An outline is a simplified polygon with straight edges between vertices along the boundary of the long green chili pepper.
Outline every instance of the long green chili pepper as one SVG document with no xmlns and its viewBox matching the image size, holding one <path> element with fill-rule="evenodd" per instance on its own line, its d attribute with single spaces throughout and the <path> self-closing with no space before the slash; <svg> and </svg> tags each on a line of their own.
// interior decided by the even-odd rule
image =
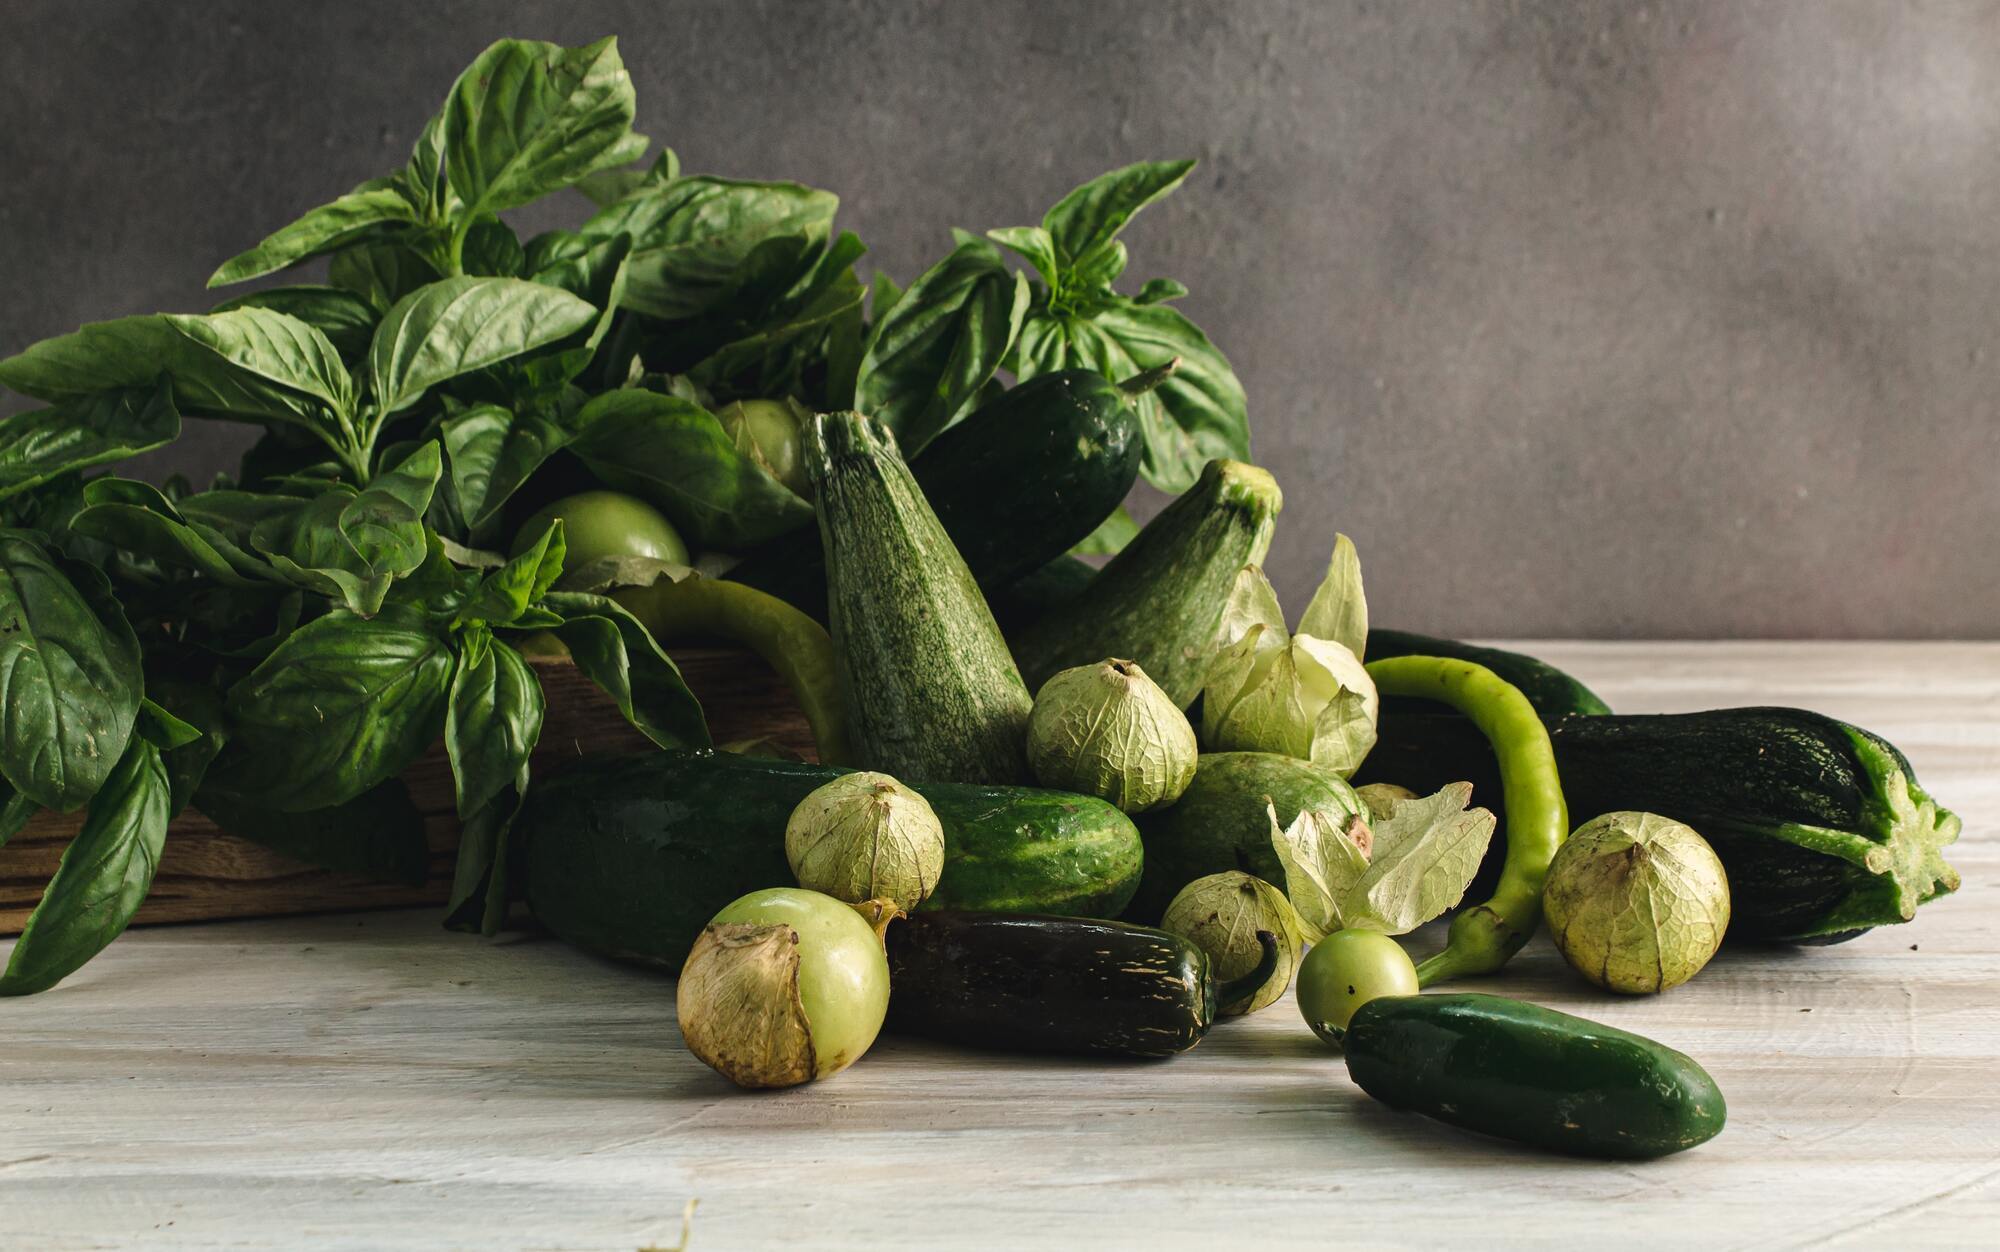
<svg viewBox="0 0 2000 1252">
<path fill-rule="evenodd" d="M 1491 743 L 1499 765 L 1507 817 L 1506 856 L 1496 890 L 1488 901 L 1461 911 L 1450 923 L 1447 947 L 1417 965 L 1420 985 L 1428 986 L 1440 980 L 1497 971 L 1524 945 L 1540 921 L 1542 888 L 1551 861 L 1570 829 L 1551 742 L 1543 722 L 1521 691 L 1482 666 L 1463 660 L 1414 655 L 1379 660 L 1365 666 L 1380 694 L 1440 701 L 1470 718 Z"/>
</svg>

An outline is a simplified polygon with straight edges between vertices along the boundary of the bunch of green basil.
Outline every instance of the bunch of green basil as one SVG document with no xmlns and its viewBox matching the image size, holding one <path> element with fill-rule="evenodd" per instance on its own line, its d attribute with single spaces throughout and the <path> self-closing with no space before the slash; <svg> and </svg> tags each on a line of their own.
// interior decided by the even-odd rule
<svg viewBox="0 0 2000 1252">
<path fill-rule="evenodd" d="M 421 820 L 398 776 L 442 735 L 454 771 L 461 838 L 449 923 L 491 932 L 505 910 L 507 836 L 545 713 L 539 683 L 517 646 L 528 633 L 551 631 L 642 732 L 660 746 L 706 746 L 706 723 L 673 664 L 638 622 L 607 597 L 565 588 L 560 523 L 505 554 L 508 527 L 546 500 L 593 477 L 645 496 L 702 549 L 742 550 L 811 521 L 811 507 L 736 447 L 712 411 L 734 398 L 790 396 L 813 408 L 871 406 L 918 446 L 1012 374 L 1085 366 L 1118 378 L 1179 355 L 1177 380 L 1147 411 L 1149 477 L 1181 486 L 1208 455 L 1244 453 L 1242 389 L 1202 333 L 1161 303 L 1182 289 L 1157 280 L 1129 299 L 1111 291 L 1126 254 L 1115 236 L 1132 214 L 1184 179 L 1188 163 L 1135 166 L 1078 188 L 1036 228 L 993 233 L 1032 261 L 1043 282 L 1008 274 L 993 246 L 970 238 L 904 293 L 879 275 L 871 293 L 854 274 L 863 245 L 832 227 L 837 198 L 809 187 L 684 175 L 670 150 L 644 166 L 630 79 L 610 38 L 582 48 L 503 39 L 466 68 L 400 168 L 307 213 L 216 270 L 215 287 L 327 258 L 327 283 L 263 287 L 199 315 L 162 314 L 91 324 L 0 361 L 0 384 L 48 405 L 0 423 L 0 844 L 40 809 L 89 812 L 0 977 L 0 995 L 42 991 L 82 965 L 120 933 L 150 888 L 170 817 L 191 803 L 231 832 L 330 868 L 420 882 L 429 860 Z M 172 442 L 186 417 L 254 423 L 264 429 L 237 473 L 202 491 L 106 476 L 103 467 Z M 572 186 L 599 206 L 579 227 L 520 240 L 498 214 Z"/>
</svg>

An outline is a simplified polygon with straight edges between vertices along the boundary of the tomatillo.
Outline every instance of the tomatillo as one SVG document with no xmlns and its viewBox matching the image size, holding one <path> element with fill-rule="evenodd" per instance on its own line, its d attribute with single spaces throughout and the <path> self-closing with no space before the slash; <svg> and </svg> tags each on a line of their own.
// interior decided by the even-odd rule
<svg viewBox="0 0 2000 1252">
<path fill-rule="evenodd" d="M 556 501 L 531 516 L 515 534 L 516 551 L 536 541 L 554 518 L 564 521 L 565 570 L 576 570 L 596 560 L 612 557 L 642 557 L 682 565 L 691 564 L 689 549 L 671 522 L 658 510 L 641 498 L 603 489 L 581 492 Z"/>
</svg>

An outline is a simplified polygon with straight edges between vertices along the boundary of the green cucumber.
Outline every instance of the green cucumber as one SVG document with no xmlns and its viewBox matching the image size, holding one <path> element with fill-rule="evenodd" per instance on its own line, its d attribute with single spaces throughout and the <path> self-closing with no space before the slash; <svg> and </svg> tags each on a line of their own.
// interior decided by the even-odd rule
<svg viewBox="0 0 2000 1252">
<path fill-rule="evenodd" d="M 1235 752 L 1200 755 L 1194 780 L 1173 806 L 1140 816 L 1140 828 L 1145 846 L 1144 874 L 1127 916 L 1136 921 L 1156 923 L 1178 892 L 1190 882 L 1207 875 L 1239 869 L 1283 889 L 1286 879 L 1271 843 L 1270 810 L 1274 806 L 1279 824 L 1288 827 L 1302 810 L 1315 810 L 1339 827 L 1365 812 L 1365 807 L 1349 785 L 1337 775 L 1307 761 L 1271 753 Z"/>
<path fill-rule="evenodd" d="M 1165 507 L 1074 599 L 1030 625 L 1014 641 L 1015 655 L 1032 690 L 1062 669 L 1117 657 L 1137 661 L 1182 709 L 1199 694 L 1225 603 L 1241 567 L 1263 561 L 1282 502 L 1281 492 L 1268 471 L 1240 462 L 1217 459 L 1206 464 L 1196 485 Z"/>
<path fill-rule="evenodd" d="M 1429 995 L 1371 999 L 1356 1011 L 1341 1041 L 1350 1075 L 1365 1092 L 1391 1106 L 1414 1111 L 1453 1125 L 1555 1151 L 1597 1157 L 1646 1159 L 1685 1150 L 1713 1138 L 1724 1127 L 1727 1104 L 1712 1078 L 1690 1057 L 1638 1035 L 1523 1002 L 1485 994 Z"/>
<path fill-rule="evenodd" d="M 805 428 L 804 457 L 816 492 L 819 527 L 827 559 L 830 629 L 840 690 L 848 716 L 850 745 L 857 763 L 906 781 L 1020 782 L 1026 779 L 1025 734 L 1033 700 L 975 581 L 897 452 L 892 435 L 859 413 L 818 414 Z"/>
<path fill-rule="evenodd" d="M 809 793 L 847 770 L 723 752 L 588 758 L 548 778 L 538 778 L 516 823 L 525 892 L 535 917 L 560 937 L 596 952 L 678 968 L 697 934 L 719 908 L 749 891 L 794 883 L 784 850 L 784 830 L 791 812 Z M 1139 834 L 1129 818 L 1101 800 L 1039 789 L 916 783 L 944 827 L 948 852 L 938 889 L 923 909 L 1016 910 L 1083 916 L 1112 916 L 1124 908 L 1139 882 L 1142 854 Z"/>
<path fill-rule="evenodd" d="M 1482 665 L 1521 691 L 1546 724 L 1574 715 L 1602 715 L 1611 713 L 1611 707 L 1585 685 L 1562 670 L 1525 654 L 1415 633 L 1382 628 L 1370 628 L 1365 643 L 1367 660 L 1413 655 L 1435 656 L 1465 660 Z"/>
<path fill-rule="evenodd" d="M 1960 876 L 1941 856 L 1960 831 L 1960 818 L 1938 806 L 1917 782 L 1905 756 L 1879 736 L 1829 717 L 1799 709 L 1763 707 L 1668 715 L 1616 715 L 1564 718 L 1549 730 L 1569 810 L 1579 821 L 1612 811 L 1646 811 L 1689 825 L 1707 840 L 1724 863 L 1732 893 L 1729 938 L 1794 942 L 1849 937 L 1863 929 L 1909 920 L 1921 904 L 1958 888 Z M 1423 792 L 1453 780 L 1472 781 L 1481 803 L 1498 810 L 1501 796 L 1489 746 L 1464 719 L 1451 715 L 1384 709 L 1377 742 L 1357 780 L 1397 782 Z"/>
<path fill-rule="evenodd" d="M 1158 369 L 1118 385 L 1091 371 L 1067 370 L 1038 376 L 1006 391 L 933 440 L 910 462 L 910 471 L 975 578 L 987 589 L 1004 588 L 1064 553 L 1088 536 L 1132 490 L 1144 447 L 1135 400 L 1167 375 Z M 817 534 L 809 528 L 783 536 L 750 553 L 724 576 L 778 596 L 822 621 L 827 618 L 826 565 Z"/>
</svg>

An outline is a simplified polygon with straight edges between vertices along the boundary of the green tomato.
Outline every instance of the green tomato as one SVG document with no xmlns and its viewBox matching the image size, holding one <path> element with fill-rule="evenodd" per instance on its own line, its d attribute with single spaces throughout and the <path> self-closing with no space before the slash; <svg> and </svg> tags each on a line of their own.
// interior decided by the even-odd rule
<svg viewBox="0 0 2000 1252">
<path fill-rule="evenodd" d="M 796 494 L 810 498 L 810 489 L 800 455 L 802 420 L 810 413 L 790 400 L 749 399 L 734 402 L 717 412 L 717 418 L 737 448 L 761 464 L 776 479 Z"/>
<path fill-rule="evenodd" d="M 736 900 L 715 915 L 710 924 L 743 923 L 790 926 L 798 935 L 798 991 L 812 1041 L 818 1077 L 824 1078 L 857 1060 L 874 1041 L 885 1019 L 890 987 L 889 971 L 882 940 L 854 907 L 825 894 L 799 888 L 776 888 L 753 892 Z"/>
<path fill-rule="evenodd" d="M 535 542 L 555 517 L 564 521 L 565 570 L 575 570 L 595 560 L 610 557 L 636 556 L 684 565 L 691 564 L 689 550 L 676 529 L 657 509 L 638 497 L 607 490 L 592 490 L 566 497 L 543 508 L 527 520 L 515 535 L 515 551 Z"/>
<path fill-rule="evenodd" d="M 1338 1047 L 1341 1036 L 1359 1005 L 1378 997 L 1416 995 L 1420 988 L 1415 966 L 1399 943 L 1387 935 L 1367 930 L 1347 929 L 1332 933 L 1309 950 L 1299 969 L 1296 997 L 1303 1018 L 1324 1039 Z"/>
</svg>

